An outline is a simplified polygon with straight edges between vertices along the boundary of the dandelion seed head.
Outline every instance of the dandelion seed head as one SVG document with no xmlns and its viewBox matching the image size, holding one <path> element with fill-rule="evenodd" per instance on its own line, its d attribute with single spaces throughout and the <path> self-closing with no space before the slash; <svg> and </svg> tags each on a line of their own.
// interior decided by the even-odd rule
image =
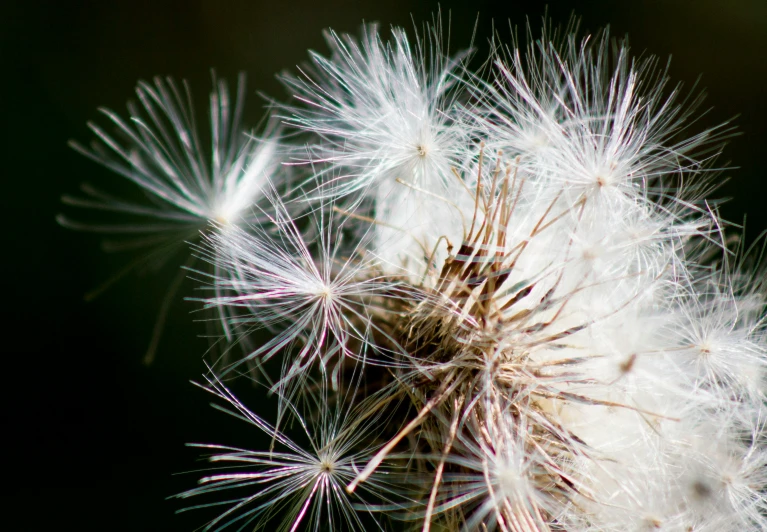
<svg viewBox="0 0 767 532">
<path fill-rule="evenodd" d="M 195 300 L 218 311 L 229 337 L 242 341 L 244 356 L 216 364 L 205 388 L 273 442 L 269 451 L 215 446 L 212 461 L 234 467 L 205 477 L 186 497 L 239 490 L 207 530 L 276 524 L 280 530 L 332 528 L 364 529 L 362 513 L 379 527 L 515 532 L 663 530 L 728 532 L 767 529 L 767 327 L 762 254 L 733 241 L 715 209 L 707 201 L 727 125 L 694 133 L 698 98 L 669 85 L 666 69 L 654 57 L 632 58 L 626 42 L 612 40 L 607 31 L 581 37 L 574 23 L 559 31 L 546 22 L 540 38 L 527 28 L 529 44 L 492 42 L 492 55 L 477 74 L 468 71 L 467 53 L 448 52 L 438 19 L 415 36 L 395 27 L 387 41 L 376 26 L 365 26 L 360 37 L 327 32 L 329 54 L 310 53 L 310 63 L 282 79 L 295 98 L 276 107 L 296 147 L 283 147 L 275 135 L 239 144 L 220 125 L 230 124 L 225 90 L 215 90 L 210 104 L 215 150 L 209 166 L 200 156 L 200 144 L 174 84 L 140 85 L 139 96 L 146 114 L 171 121 L 170 134 L 151 121 L 132 127 L 110 113 L 111 120 L 132 139 L 125 146 L 95 127 L 98 138 L 117 158 L 86 151 L 154 195 L 162 207 L 120 209 L 185 224 L 211 221 L 192 248 L 210 270 L 193 270 L 209 292 Z M 257 364 L 278 407 L 274 425 L 244 406 L 220 381 L 245 362 Z M 288 157 L 285 179 L 270 180 L 280 157 Z"/>
</svg>

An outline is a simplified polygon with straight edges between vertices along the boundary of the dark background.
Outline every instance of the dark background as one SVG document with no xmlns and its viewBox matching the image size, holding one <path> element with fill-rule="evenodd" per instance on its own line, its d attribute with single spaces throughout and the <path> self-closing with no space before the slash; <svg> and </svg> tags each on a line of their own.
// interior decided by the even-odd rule
<svg viewBox="0 0 767 532">
<path fill-rule="evenodd" d="M 175 304 L 155 365 L 147 367 L 141 364 L 163 291 L 173 272 L 127 278 L 94 302 L 85 303 L 82 296 L 128 260 L 100 253 L 96 236 L 63 230 L 54 222 L 62 192 L 75 192 L 81 180 L 110 184 L 120 179 L 66 148 L 67 139 L 90 140 L 85 121 L 98 118 L 95 107 L 103 105 L 122 112 L 137 80 L 164 74 L 191 80 L 199 103 L 205 103 L 211 67 L 230 80 L 242 69 L 249 73 L 249 116 L 256 122 L 263 104 L 256 91 L 286 98 L 273 74 L 305 60 L 307 48 L 326 51 L 320 31 L 325 27 L 355 33 L 363 20 L 412 27 L 411 16 L 419 23 L 430 19 L 438 3 L 397 0 L 356 2 L 335 0 L 229 1 L 199 0 L 50 2 L 4 2 L 0 12 L 2 150 L 3 260 L 5 275 L 2 426 L 4 506 L 0 527 L 7 530 L 190 530 L 206 522 L 201 514 L 172 515 L 183 504 L 164 498 L 194 486 L 197 475 L 173 475 L 196 468 L 196 451 L 184 447 L 184 442 L 207 441 L 248 445 L 252 430 L 208 408 L 208 397 L 188 383 L 200 375 L 206 341 L 194 336 L 203 331 L 191 323 L 191 303 Z M 709 96 L 704 107 L 712 107 L 700 125 L 713 125 L 741 114 L 735 121 L 742 135 L 732 141 L 723 158 L 740 167 L 724 173 L 732 179 L 717 194 L 734 198 L 721 209 L 726 218 L 739 222 L 747 212 L 750 240 L 767 227 L 764 162 L 767 151 L 767 2 L 759 0 L 592 1 L 548 2 L 551 18 L 564 24 L 573 11 L 583 19 L 583 27 L 592 30 L 610 23 L 614 36 L 628 34 L 634 51 L 673 57 L 671 75 L 691 87 L 700 74 Z M 505 28 L 507 18 L 520 25 L 529 15 L 537 27 L 546 2 L 442 2 L 443 13 L 452 13 L 452 49 L 468 44 L 478 11 L 478 44 L 485 45 L 493 21 Z"/>
</svg>

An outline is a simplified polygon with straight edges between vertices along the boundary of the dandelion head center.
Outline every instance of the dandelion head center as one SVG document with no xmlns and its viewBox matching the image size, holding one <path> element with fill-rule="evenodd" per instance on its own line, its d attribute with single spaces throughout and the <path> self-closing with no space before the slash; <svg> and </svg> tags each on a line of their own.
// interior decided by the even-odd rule
<svg viewBox="0 0 767 532">
<path fill-rule="evenodd" d="M 319 464 L 319 469 L 321 474 L 333 474 L 335 470 L 335 464 L 328 459 L 322 459 Z"/>
<path fill-rule="evenodd" d="M 712 355 L 715 349 L 713 344 L 710 340 L 706 340 L 702 342 L 697 346 L 699 353 L 703 356 L 708 356 Z"/>
<path fill-rule="evenodd" d="M 595 180 L 597 185 L 601 188 L 606 187 L 612 185 L 612 178 L 609 174 L 603 173 L 598 173 Z"/>
<path fill-rule="evenodd" d="M 232 225 L 231 224 L 231 220 L 226 214 L 220 213 L 215 216 L 214 221 L 221 225 L 226 226 Z"/>
<path fill-rule="evenodd" d="M 224 226 L 234 225 L 244 207 L 236 200 L 234 199 L 221 198 L 215 205 L 210 208 L 210 219 Z"/>
<path fill-rule="evenodd" d="M 325 301 L 332 300 L 334 295 L 332 286 L 328 284 L 322 283 L 317 288 L 315 294 L 318 298 Z"/>
</svg>

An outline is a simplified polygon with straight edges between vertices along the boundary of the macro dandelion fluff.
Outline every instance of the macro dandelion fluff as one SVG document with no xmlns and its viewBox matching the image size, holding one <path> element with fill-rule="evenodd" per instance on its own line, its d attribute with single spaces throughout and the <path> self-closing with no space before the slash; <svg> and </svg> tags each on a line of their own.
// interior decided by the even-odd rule
<svg viewBox="0 0 767 532">
<path fill-rule="evenodd" d="M 312 52 L 312 64 L 298 76 L 284 76 L 284 83 L 301 105 L 284 106 L 285 123 L 295 129 L 316 135 L 323 141 L 309 140 L 309 161 L 325 163 L 332 177 L 323 185 L 324 193 L 346 195 L 358 192 L 372 203 L 378 223 L 374 228 L 375 238 L 384 243 L 380 250 L 390 269 L 396 270 L 401 259 L 422 262 L 422 250 L 408 239 L 399 238 L 403 228 L 423 238 L 432 224 L 450 208 L 444 202 L 420 191 L 427 190 L 438 195 L 450 190 L 446 182 L 452 178 L 452 168 L 462 166 L 469 143 L 469 131 L 458 123 L 453 107 L 462 94 L 459 76 L 466 53 L 448 57 L 439 22 L 428 28 L 412 43 L 402 28 L 392 28 L 392 40 L 384 43 L 377 25 L 365 26 L 361 39 L 329 32 L 325 35 L 332 52 L 328 58 Z"/>
<path fill-rule="evenodd" d="M 209 105 L 210 147 L 206 148 L 198 132 L 191 91 L 185 81 L 181 87 L 172 79 L 155 78 L 154 83 L 140 82 L 135 90 L 140 104 L 128 103 L 129 121 L 108 109 L 99 109 L 116 127 L 118 135 L 113 136 L 91 121 L 88 125 L 97 138 L 89 149 L 74 140 L 70 144 L 75 150 L 125 178 L 138 187 L 140 194 L 136 199 L 120 199 L 88 184 L 82 185 L 82 197 L 66 195 L 61 200 L 68 205 L 123 216 L 117 223 L 80 222 L 63 215 L 58 216 L 58 222 L 68 228 L 123 236 L 125 238 L 105 240 L 103 246 L 106 251 L 142 250 L 142 254 L 109 281 L 107 285 L 139 265 L 161 265 L 187 247 L 187 242 L 196 240 L 200 229 L 212 220 L 225 224 L 238 224 L 252 219 L 252 205 L 258 198 L 267 176 L 273 172 L 278 161 L 278 144 L 275 130 L 268 130 L 263 139 L 255 138 L 243 130 L 242 117 L 246 94 L 245 77 L 242 73 L 238 78 L 236 95 L 232 101 L 227 82 L 215 79 Z M 176 296 L 184 274 L 182 269 L 166 294 L 146 358 L 149 362 L 153 357 L 168 307 Z"/>
<path fill-rule="evenodd" d="M 695 131 L 700 98 L 673 86 L 655 58 L 633 59 L 626 44 L 603 33 L 580 36 L 575 23 L 556 31 L 546 22 L 539 38 L 528 28 L 528 46 L 493 38 L 491 56 L 477 73 L 469 71 L 469 52 L 449 55 L 436 22 L 413 40 L 398 27 L 387 42 L 375 26 L 364 26 L 361 38 L 328 32 L 329 57 L 312 52 L 310 67 L 281 79 L 296 99 L 279 107 L 290 146 L 275 187 L 267 178 L 259 182 L 260 203 L 239 225 L 208 210 L 192 253 L 212 268 L 194 272 L 206 294 L 193 300 L 218 311 L 228 336 L 249 346 L 243 358 L 213 365 L 206 389 L 235 408 L 234 413 L 273 441 L 269 449 L 251 450 L 206 444 L 214 463 L 233 467 L 209 474 L 180 498 L 239 495 L 195 507 L 226 506 L 206 529 L 330 529 L 497 530 L 505 532 L 666 530 L 683 532 L 767 530 L 767 376 L 767 298 L 762 248 L 744 249 L 707 199 L 721 170 L 715 163 L 729 126 Z M 275 396 L 276 414 L 249 411 L 221 382 L 248 361 L 260 365 L 259 383 Z"/>
<path fill-rule="evenodd" d="M 233 464 L 202 479 L 198 487 L 178 496 L 184 498 L 215 494 L 222 491 L 244 493 L 241 498 L 190 507 L 185 510 L 199 509 L 211 506 L 229 505 L 228 509 L 205 526 L 203 530 L 222 530 L 235 525 L 241 530 L 247 528 L 260 529 L 262 523 L 273 516 L 279 524 L 276 530 L 322 529 L 366 530 L 359 516 L 374 509 L 357 495 L 349 495 L 344 488 L 369 457 L 368 441 L 382 412 L 372 415 L 354 408 L 352 395 L 328 408 L 328 391 L 326 387 L 312 383 L 313 392 L 304 396 L 309 410 L 315 418 L 304 419 L 298 407 L 291 405 L 289 410 L 292 424 L 298 426 L 309 444 L 303 447 L 243 405 L 218 379 L 210 376 L 204 389 L 227 403 L 233 410 L 216 405 L 218 409 L 250 424 L 273 440 L 273 450 L 253 451 L 216 445 L 199 444 L 194 446 L 217 452 L 208 459 L 215 464 Z M 384 501 L 392 489 L 385 474 L 371 480 L 365 490 L 367 496 Z"/>
<path fill-rule="evenodd" d="M 259 222 L 240 228 L 228 226 L 203 236 L 203 245 L 198 248 L 199 257 L 213 265 L 213 271 L 220 272 L 205 279 L 217 296 L 204 299 L 206 306 L 225 310 L 229 323 L 242 337 L 265 328 L 273 334 L 272 338 L 245 355 L 245 360 L 260 364 L 279 354 L 283 361 L 283 371 L 276 385 L 282 390 L 281 395 L 292 395 L 283 389 L 289 384 L 291 389 L 301 388 L 311 366 L 317 365 L 336 382 L 345 357 L 358 358 L 361 354 L 351 350 L 350 344 L 364 344 L 370 324 L 368 304 L 374 299 L 399 297 L 396 283 L 371 274 L 377 270 L 375 258 L 360 256 L 356 243 L 351 247 L 345 246 L 343 235 L 348 218 L 340 219 L 331 199 L 301 215 L 295 215 L 282 200 L 275 189 L 268 183 L 264 190 L 268 205 Z M 301 233 L 299 225 L 314 227 L 314 240 Z M 237 361 L 221 371 L 225 374 L 242 362 Z"/>
</svg>

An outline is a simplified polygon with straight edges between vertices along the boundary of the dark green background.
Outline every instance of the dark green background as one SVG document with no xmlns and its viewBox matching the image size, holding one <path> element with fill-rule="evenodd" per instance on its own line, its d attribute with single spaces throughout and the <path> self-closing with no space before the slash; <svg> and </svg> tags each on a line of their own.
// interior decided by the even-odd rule
<svg viewBox="0 0 767 532">
<path fill-rule="evenodd" d="M 239 69 L 247 70 L 251 92 L 249 116 L 256 121 L 263 105 L 255 90 L 285 97 L 273 74 L 305 60 L 308 47 L 325 52 L 320 30 L 330 26 L 341 31 L 356 31 L 362 20 L 410 26 L 411 13 L 420 24 L 437 8 L 437 2 L 292 0 L 286 1 L 129 1 L 51 2 L 4 2 L 0 12 L 1 89 L 3 209 L 4 321 L 2 430 L 5 496 L 0 528 L 14 530 L 191 530 L 205 521 L 200 514 L 172 515 L 180 503 L 163 499 L 193 485 L 197 476 L 171 476 L 195 468 L 196 452 L 182 446 L 191 440 L 253 445 L 252 430 L 209 409 L 206 396 L 187 383 L 200 374 L 206 342 L 194 336 L 203 330 L 191 324 L 191 303 L 176 304 L 155 365 L 145 368 L 141 362 L 162 293 L 173 272 L 127 278 L 95 302 L 84 303 L 82 296 L 125 262 L 125 257 L 101 254 L 96 237 L 63 230 L 54 221 L 62 192 L 74 192 L 79 182 L 111 183 L 120 180 L 66 148 L 68 138 L 91 139 L 84 122 L 98 117 L 95 108 L 101 104 L 122 111 L 137 79 L 168 74 L 189 79 L 202 102 L 209 86 L 209 68 L 214 66 L 222 77 L 233 78 Z M 742 135 L 731 142 L 724 157 L 740 168 L 725 173 L 732 178 L 718 194 L 735 198 L 721 209 L 728 219 L 740 221 L 747 212 L 750 238 L 767 228 L 765 157 L 767 153 L 767 3 L 763 0 L 659 1 L 547 2 L 554 21 L 566 22 L 572 10 L 583 18 L 584 28 L 595 29 L 609 23 L 615 35 L 629 34 L 634 51 L 673 57 L 671 76 L 689 86 L 701 75 L 711 109 L 700 125 L 713 125 L 740 114 L 736 122 Z M 478 12 L 480 45 L 489 37 L 492 19 L 505 28 L 507 18 L 521 25 L 528 14 L 537 26 L 546 2 L 442 2 L 443 12 L 451 11 L 453 49 L 467 44 Z"/>
</svg>

